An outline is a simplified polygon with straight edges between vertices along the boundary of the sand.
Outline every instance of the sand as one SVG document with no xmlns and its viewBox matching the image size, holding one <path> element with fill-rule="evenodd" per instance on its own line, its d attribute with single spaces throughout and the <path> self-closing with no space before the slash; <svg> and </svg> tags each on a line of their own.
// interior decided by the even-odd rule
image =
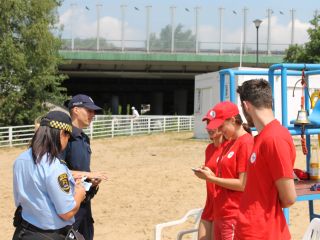
<svg viewBox="0 0 320 240">
<path fill-rule="evenodd" d="M 196 178 L 190 168 L 199 165 L 204 161 L 204 151 L 208 141 L 191 139 L 193 135 L 190 131 L 185 133 L 169 133 L 144 136 L 132 136 L 93 140 L 92 145 L 93 154 L 92 159 L 92 170 L 104 170 L 110 179 L 102 183 L 98 194 L 93 200 L 93 213 L 95 221 L 95 240 L 119 240 L 143 240 L 154 239 L 154 228 L 156 224 L 180 218 L 190 209 L 203 207 L 205 200 L 205 187 L 204 182 Z M 27 147 L 17 148 L 0 148 L 0 173 L 2 177 L 1 190 L 0 213 L 2 234 L 1 239 L 11 239 L 14 229 L 12 225 L 12 217 L 15 210 L 12 189 L 12 166 L 14 159 Z M 290 208 L 290 230 L 294 239 L 301 239 L 309 223 L 309 219 L 307 202 L 298 202 Z M 177 228 L 171 228 L 163 232 L 163 239 L 175 239 Z M 298 146 L 298 156 L 295 167 L 305 169 L 305 161 Z M 316 209 L 319 210 L 319 203 L 315 201 Z"/>
</svg>

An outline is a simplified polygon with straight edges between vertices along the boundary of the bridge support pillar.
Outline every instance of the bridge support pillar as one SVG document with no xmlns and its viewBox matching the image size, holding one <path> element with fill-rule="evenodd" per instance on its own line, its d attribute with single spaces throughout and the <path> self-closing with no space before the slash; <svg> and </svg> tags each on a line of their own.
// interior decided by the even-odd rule
<svg viewBox="0 0 320 240">
<path fill-rule="evenodd" d="M 112 95 L 111 102 L 111 110 L 113 115 L 118 115 L 119 113 L 119 96 L 115 95 Z"/>
<path fill-rule="evenodd" d="M 120 99 L 121 109 L 122 107 L 121 115 L 129 115 L 131 114 L 129 110 L 129 113 L 127 108 L 128 100 L 127 94 L 126 96 L 125 94 L 121 96 Z"/>
<path fill-rule="evenodd" d="M 132 103 L 131 101 L 131 107 L 134 106 L 137 111 L 138 109 L 139 115 L 141 112 L 141 107 L 142 99 L 142 95 L 140 94 L 134 94 L 134 98 Z M 131 114 L 132 112 L 130 108 Z"/>
<path fill-rule="evenodd" d="M 163 115 L 163 93 L 161 92 L 154 92 L 152 93 L 151 94 L 151 113 L 155 115 Z"/>
<path fill-rule="evenodd" d="M 174 90 L 174 113 L 178 115 L 187 115 L 187 97 L 188 91 L 184 89 Z"/>
</svg>

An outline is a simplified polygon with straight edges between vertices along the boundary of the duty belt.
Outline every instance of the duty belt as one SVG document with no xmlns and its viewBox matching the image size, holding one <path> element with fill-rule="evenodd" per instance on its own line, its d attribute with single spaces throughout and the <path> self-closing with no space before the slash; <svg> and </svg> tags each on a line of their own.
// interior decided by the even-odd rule
<svg viewBox="0 0 320 240">
<path fill-rule="evenodd" d="M 50 229 L 46 230 L 39 228 L 26 221 L 23 219 L 22 218 L 21 226 L 26 229 L 34 232 L 51 233 L 56 233 L 64 235 L 68 235 L 67 234 L 69 230 L 72 226 L 67 225 L 67 226 L 64 227 L 59 229 L 51 230 Z"/>
</svg>

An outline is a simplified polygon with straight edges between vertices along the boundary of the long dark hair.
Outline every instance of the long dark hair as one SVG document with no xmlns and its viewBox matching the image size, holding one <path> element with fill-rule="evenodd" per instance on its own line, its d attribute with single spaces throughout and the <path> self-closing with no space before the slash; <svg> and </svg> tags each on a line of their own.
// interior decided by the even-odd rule
<svg viewBox="0 0 320 240">
<path fill-rule="evenodd" d="M 252 133 L 251 129 L 247 123 L 243 123 L 243 121 L 240 114 L 239 114 L 235 116 L 235 120 L 236 124 L 241 125 L 242 125 L 242 126 L 245 130 L 247 133 L 252 134 Z"/>
<path fill-rule="evenodd" d="M 54 158 L 58 158 L 62 148 L 60 138 L 60 129 L 52 128 L 51 128 L 47 126 L 40 126 L 36 132 L 35 133 L 31 141 L 30 146 L 32 150 L 32 156 L 35 163 L 35 164 L 40 163 L 41 160 L 44 155 L 46 155 L 50 165 L 53 162 Z"/>
</svg>

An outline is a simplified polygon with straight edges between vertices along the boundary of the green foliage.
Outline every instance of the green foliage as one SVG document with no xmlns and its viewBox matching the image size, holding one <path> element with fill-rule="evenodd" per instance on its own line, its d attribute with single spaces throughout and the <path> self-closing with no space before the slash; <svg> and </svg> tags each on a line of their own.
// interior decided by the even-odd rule
<svg viewBox="0 0 320 240">
<path fill-rule="evenodd" d="M 46 110 L 45 102 L 55 103 L 62 102 L 66 97 L 64 93 L 65 89 L 60 86 L 65 77 L 58 74 L 58 66 L 62 60 L 59 56 L 60 40 L 53 35 L 53 31 L 60 31 L 56 26 L 58 20 L 56 9 L 62 3 L 58 0 L 6 0 L 1 2 L 0 7 L 0 126 L 28 124 L 32 123 L 36 117 L 40 115 Z"/>
<path fill-rule="evenodd" d="M 305 53 L 306 55 L 305 48 L 306 47 L 297 44 L 293 44 L 295 45 L 292 45 L 287 49 L 285 55 L 286 53 L 285 59 L 284 57 L 285 62 L 296 63 L 301 63 L 305 62 L 305 57 L 306 59 Z"/>
<path fill-rule="evenodd" d="M 178 25 L 175 29 L 174 42 L 175 40 L 175 48 L 176 50 L 193 51 L 195 50 L 195 36 L 193 35 L 191 30 L 189 30 L 183 31 L 183 26 L 182 24 L 178 24 Z M 172 33 L 171 29 L 172 29 L 170 25 L 167 25 L 166 27 L 161 30 L 159 38 L 158 39 L 155 33 L 150 34 L 150 49 L 153 50 L 159 50 L 166 51 L 170 49 L 171 49 L 171 33 Z"/>
<path fill-rule="evenodd" d="M 307 30 L 309 37 L 309 42 L 308 42 L 303 45 L 298 45 L 296 44 L 289 47 L 286 51 L 286 55 L 284 59 L 285 62 L 300 63 L 319 63 L 320 61 L 320 24 L 319 26 L 320 20 L 320 15 L 315 15 L 313 19 L 309 23 L 313 26 Z"/>
</svg>

